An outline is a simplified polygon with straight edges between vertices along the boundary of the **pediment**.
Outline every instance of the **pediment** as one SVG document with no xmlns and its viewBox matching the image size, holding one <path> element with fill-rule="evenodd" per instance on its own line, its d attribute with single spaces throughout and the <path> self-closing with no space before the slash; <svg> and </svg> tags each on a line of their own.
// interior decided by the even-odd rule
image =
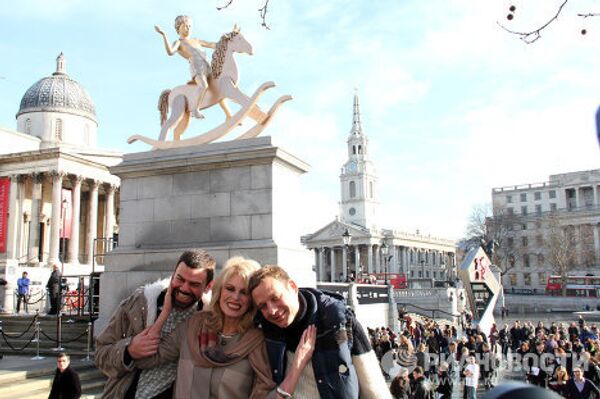
<svg viewBox="0 0 600 399">
<path fill-rule="evenodd" d="M 347 228 L 353 239 L 367 238 L 370 237 L 368 230 L 352 225 L 341 222 L 336 219 L 315 232 L 304 237 L 303 242 L 308 245 L 317 246 L 320 244 L 331 243 L 342 243 L 342 235 Z"/>
</svg>

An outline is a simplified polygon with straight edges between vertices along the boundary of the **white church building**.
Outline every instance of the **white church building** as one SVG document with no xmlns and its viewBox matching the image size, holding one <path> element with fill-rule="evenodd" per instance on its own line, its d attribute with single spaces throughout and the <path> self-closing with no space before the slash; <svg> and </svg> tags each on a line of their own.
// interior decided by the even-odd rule
<svg viewBox="0 0 600 399">
<path fill-rule="evenodd" d="M 330 282 L 346 281 L 351 276 L 357 277 L 376 274 L 402 274 L 409 280 L 445 281 L 455 275 L 456 257 L 456 247 L 454 241 L 422 234 L 377 227 L 376 216 L 379 203 L 377 197 L 377 174 L 369 153 L 368 138 L 364 133 L 361 124 L 358 96 L 354 95 L 352 128 L 347 140 L 348 159 L 343 165 L 340 176 L 341 196 L 339 216 L 322 228 L 315 232 L 302 237 L 303 244 L 314 252 L 317 281 Z M 344 235 L 352 237 L 349 244 L 344 243 Z"/>
<path fill-rule="evenodd" d="M 9 283 L 0 289 L 0 305 L 7 311 L 12 310 L 16 282 L 24 270 L 28 272 L 34 290 L 42 291 L 53 265 L 60 265 L 64 275 L 88 274 L 93 266 L 101 268 L 102 259 L 93 255 L 111 249 L 113 241 L 118 235 L 118 202 L 120 179 L 109 173 L 108 167 L 122 162 L 122 153 L 96 149 L 98 123 L 93 101 L 85 89 L 67 74 L 65 57 L 61 52 L 56 61 L 56 71 L 33 84 L 23 95 L 16 117 L 16 130 L 0 126 L 0 243 L 0 276 Z"/>
</svg>

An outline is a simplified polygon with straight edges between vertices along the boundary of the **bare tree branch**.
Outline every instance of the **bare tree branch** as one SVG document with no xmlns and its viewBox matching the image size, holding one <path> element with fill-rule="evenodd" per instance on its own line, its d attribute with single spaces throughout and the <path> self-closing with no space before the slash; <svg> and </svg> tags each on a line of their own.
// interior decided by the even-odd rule
<svg viewBox="0 0 600 399">
<path fill-rule="evenodd" d="M 563 9 L 569 0 L 564 0 L 557 10 L 556 14 L 540 27 L 534 30 L 527 32 L 521 32 L 512 30 L 506 27 L 497 20 L 497 24 L 503 29 L 509 33 L 519 36 L 521 40 L 528 44 L 534 43 L 536 41 L 541 37 L 541 31 L 547 27 L 552 23 L 557 20 Z"/>
<path fill-rule="evenodd" d="M 270 28 L 267 24 L 266 20 L 266 16 L 268 12 L 268 8 L 270 0 L 263 0 L 262 7 L 258 9 L 259 15 L 261 19 L 261 25 L 267 29 L 270 30 Z M 219 11 L 229 7 L 233 2 L 235 0 L 227 0 L 225 4 L 222 6 L 218 6 L 216 7 Z"/>
</svg>

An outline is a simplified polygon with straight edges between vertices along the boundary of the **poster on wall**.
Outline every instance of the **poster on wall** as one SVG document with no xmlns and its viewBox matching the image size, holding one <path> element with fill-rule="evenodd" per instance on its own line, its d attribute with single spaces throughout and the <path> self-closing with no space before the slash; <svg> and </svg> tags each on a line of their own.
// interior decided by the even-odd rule
<svg viewBox="0 0 600 399">
<path fill-rule="evenodd" d="M 6 253 L 7 234 L 8 228 L 9 195 L 10 185 L 10 179 L 6 177 L 2 177 L 0 180 L 0 253 Z"/>
<path fill-rule="evenodd" d="M 62 189 L 61 208 L 61 217 L 60 238 L 71 238 L 72 214 L 72 193 L 70 189 Z"/>
</svg>

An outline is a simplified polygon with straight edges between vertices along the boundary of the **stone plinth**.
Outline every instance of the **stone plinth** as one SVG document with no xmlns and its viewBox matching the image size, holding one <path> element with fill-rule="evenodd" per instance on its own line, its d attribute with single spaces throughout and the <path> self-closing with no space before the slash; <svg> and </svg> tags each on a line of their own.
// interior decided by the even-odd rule
<svg viewBox="0 0 600 399">
<path fill-rule="evenodd" d="M 141 284 L 170 275 L 181 252 L 190 248 L 203 248 L 216 258 L 219 268 L 231 256 L 242 255 L 256 260 L 262 264 L 278 264 L 286 268 L 301 286 L 314 286 L 315 282 L 311 253 L 300 246 L 300 232 L 296 221 L 301 216 L 295 206 L 299 195 L 298 177 L 309 169 L 307 164 L 284 150 L 273 145 L 270 136 L 252 139 L 217 143 L 193 147 L 126 154 L 122 163 L 111 168 L 111 172 L 121 178 L 119 247 L 105 257 L 105 270 L 101 282 L 100 318 L 97 323 L 96 332 L 106 323 L 119 302 Z"/>
</svg>

